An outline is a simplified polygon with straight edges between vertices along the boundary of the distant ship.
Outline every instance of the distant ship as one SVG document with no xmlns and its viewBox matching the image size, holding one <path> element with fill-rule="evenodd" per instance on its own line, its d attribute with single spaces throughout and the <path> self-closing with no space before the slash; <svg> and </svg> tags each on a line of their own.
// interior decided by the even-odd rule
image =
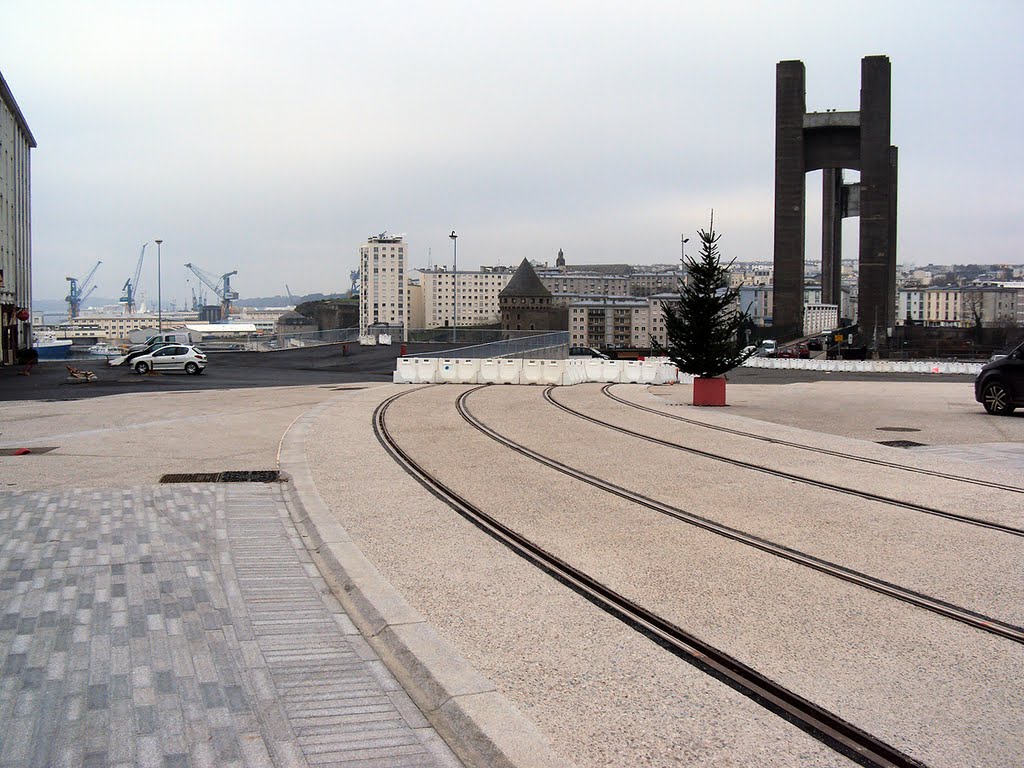
<svg viewBox="0 0 1024 768">
<path fill-rule="evenodd" d="M 57 339 L 55 332 L 49 331 L 41 331 L 35 333 L 35 340 L 33 346 L 37 353 L 40 360 L 57 360 L 66 358 L 69 353 L 72 344 L 72 340 L 68 339 Z"/>
<path fill-rule="evenodd" d="M 89 347 L 87 351 L 92 355 L 110 357 L 122 355 L 124 351 L 119 347 L 102 343 L 98 343 Z"/>
</svg>

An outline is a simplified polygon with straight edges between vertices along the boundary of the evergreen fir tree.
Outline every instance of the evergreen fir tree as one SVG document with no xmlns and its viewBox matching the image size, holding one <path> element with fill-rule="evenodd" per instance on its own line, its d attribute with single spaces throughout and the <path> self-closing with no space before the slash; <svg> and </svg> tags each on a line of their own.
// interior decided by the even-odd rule
<svg viewBox="0 0 1024 768">
<path fill-rule="evenodd" d="M 688 276 L 687 282 L 680 279 L 678 303 L 665 303 L 663 307 L 665 316 L 667 349 L 654 341 L 654 346 L 666 354 L 682 372 L 706 378 L 719 376 L 741 364 L 750 355 L 743 352 L 741 331 L 747 318 L 746 314 L 737 308 L 739 289 L 729 287 L 729 272 L 732 262 L 722 266 L 718 245 L 721 235 L 714 233 L 713 211 L 709 231 L 700 230 L 701 250 L 699 258 L 687 257 L 682 261 Z"/>
</svg>

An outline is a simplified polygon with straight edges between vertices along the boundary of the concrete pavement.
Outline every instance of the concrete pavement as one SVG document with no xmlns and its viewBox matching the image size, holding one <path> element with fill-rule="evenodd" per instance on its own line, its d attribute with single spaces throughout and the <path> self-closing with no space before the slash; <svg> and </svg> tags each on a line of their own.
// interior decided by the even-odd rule
<svg viewBox="0 0 1024 768">
<path fill-rule="evenodd" d="M 0 404 L 0 474 L 0 664 L 3 670 L 0 709 L 10 720 L 0 731 L 0 765 L 297 765 L 462 765 L 334 598 L 325 575 L 343 599 L 360 591 L 337 583 L 337 563 L 315 554 L 325 573 L 318 571 L 298 531 L 309 517 L 291 483 L 158 485 L 161 475 L 276 469 L 280 442 L 292 423 L 312 406 L 364 387 L 310 386 L 130 394 L 67 401 L 25 400 Z M 543 739 L 510 707 L 448 647 L 433 643 L 422 621 L 415 637 L 389 641 L 385 650 L 393 655 L 414 640 L 420 657 L 435 656 L 436 670 L 410 659 L 406 665 L 443 684 L 431 687 L 434 720 L 444 722 L 466 765 L 503 765 L 505 745 L 514 752 L 517 765 L 546 765 Z M 458 707 L 449 703 L 451 681 L 475 680 L 474 696 Z M 383 582 L 371 584 L 379 605 L 398 606 L 401 599 Z M 288 466 L 302 474 L 302 444 L 292 440 L 299 457 Z M 497 736 L 480 731 L 488 711 Z M 9 455 L 13 449 L 28 447 L 28 455 Z"/>
<path fill-rule="evenodd" d="M 380 526 L 398 518 L 413 525 L 411 542 L 446 524 L 443 506 L 414 486 L 388 501 L 403 476 L 368 432 L 371 407 L 396 387 L 356 384 L 129 394 L 81 402 L 0 402 L 0 449 L 21 446 L 54 448 L 46 453 L 0 457 L 0 528 L 17 532 L 0 550 L 0 653 L 5 654 L 0 707 L 12 724 L 0 730 L 0 764 L 25 764 L 26 755 L 44 763 L 61 754 L 77 764 L 268 764 L 327 761 L 346 739 L 357 752 L 376 723 L 387 732 L 393 759 L 447 765 L 455 759 L 423 718 L 426 712 L 467 763 L 503 756 L 513 765 L 602 764 L 599 757 L 690 764 L 730 753 L 739 763 L 762 764 L 757 747 L 719 754 L 708 744 L 637 743 L 633 724 L 620 722 L 607 735 L 612 751 L 577 750 L 550 718 L 559 716 L 533 673 L 551 662 L 519 654 L 500 670 L 463 630 L 471 627 L 464 588 L 474 570 L 503 579 L 497 562 L 446 560 L 413 544 L 391 552 Z M 1020 479 L 1016 456 L 1024 440 L 1024 418 L 990 418 L 965 393 L 969 385 L 921 381 L 903 389 L 869 382 L 762 386 L 730 386 L 730 408 L 716 410 L 714 418 L 812 428 L 825 444 L 829 433 L 871 441 L 909 435 L 932 451 L 980 450 L 988 471 Z M 279 461 L 292 482 L 278 485 L 155 485 L 161 474 L 273 468 Z M 369 694 L 381 711 L 329 712 L 350 684 Z M 518 594 L 524 605 L 556 604 L 569 615 L 556 590 L 542 585 L 536 595 Z M 688 387 L 651 389 L 651 397 L 686 402 Z M 603 685 L 596 658 L 578 684 Z M 124 739 L 96 736 L 93 727 L 116 723 Z M 622 684 L 644 676 L 621 656 Z M 298 616 L 310 633 L 278 637 Z M 489 636 L 477 640 L 512 650 L 510 638 Z M 448 583 L 454 592 L 428 598 L 423 590 Z M 995 451 L 1010 456 L 1006 468 L 991 463 Z M 809 747 L 809 762 L 827 765 L 819 752 Z M 438 603 L 447 604 L 448 616 L 434 617 Z M 346 603 L 341 607 L 326 593 L 328 587 Z M 293 555 L 300 571 L 284 572 Z M 920 432 L 887 433 L 890 425 Z M 62 625 L 70 629 L 71 640 L 60 641 Z M 363 753 L 373 766 L 382 755 Z"/>
</svg>

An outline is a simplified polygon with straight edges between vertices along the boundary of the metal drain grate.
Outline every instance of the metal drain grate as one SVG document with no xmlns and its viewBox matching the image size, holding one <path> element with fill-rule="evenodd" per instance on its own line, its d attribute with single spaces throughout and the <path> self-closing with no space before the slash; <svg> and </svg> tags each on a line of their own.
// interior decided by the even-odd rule
<svg viewBox="0 0 1024 768">
<path fill-rule="evenodd" d="M 163 475 L 158 482 L 163 484 L 182 483 L 233 482 L 277 482 L 280 478 L 280 472 L 276 470 L 255 470 L 253 471 L 227 471 L 216 473 L 191 473 L 169 474 Z"/>
<path fill-rule="evenodd" d="M 903 448 L 908 448 L 925 446 L 927 444 L 906 440 L 893 440 L 891 441 L 877 441 L 878 444 L 890 447 Z"/>
</svg>

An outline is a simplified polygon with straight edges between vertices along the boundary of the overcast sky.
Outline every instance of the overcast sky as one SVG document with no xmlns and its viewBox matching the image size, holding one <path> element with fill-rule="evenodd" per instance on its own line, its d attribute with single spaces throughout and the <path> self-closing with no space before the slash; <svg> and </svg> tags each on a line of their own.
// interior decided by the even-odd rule
<svg viewBox="0 0 1024 768">
<path fill-rule="evenodd" d="M 679 259 L 680 237 L 706 225 L 712 207 L 726 258 L 772 259 L 775 64 L 787 58 L 806 62 L 808 110 L 857 110 L 861 56 L 885 53 L 892 61 L 892 143 L 899 147 L 899 261 L 913 263 L 1024 262 L 1021 172 L 1024 161 L 1024 4 L 1017 2 L 704 3 L 647 1 L 384 2 L 216 2 L 67 2 L 2 0 L 0 66 L 39 144 L 33 155 L 33 267 L 36 298 L 62 298 L 67 275 L 81 277 L 100 259 L 97 295 L 115 296 L 133 270 L 142 244 L 162 237 L 163 301 L 190 299 L 188 261 L 216 274 L 238 269 L 232 283 L 242 296 L 345 291 L 360 242 L 382 231 L 406 234 L 414 266 L 452 262 L 451 229 L 459 231 L 459 267 L 553 259 L 561 247 L 569 263 L 670 262 Z M 819 255 L 820 174 L 808 176 L 808 257 Z M 149 247 L 140 289 L 156 299 L 156 251 Z M 856 220 L 847 220 L 847 252 L 854 256 Z"/>
</svg>

